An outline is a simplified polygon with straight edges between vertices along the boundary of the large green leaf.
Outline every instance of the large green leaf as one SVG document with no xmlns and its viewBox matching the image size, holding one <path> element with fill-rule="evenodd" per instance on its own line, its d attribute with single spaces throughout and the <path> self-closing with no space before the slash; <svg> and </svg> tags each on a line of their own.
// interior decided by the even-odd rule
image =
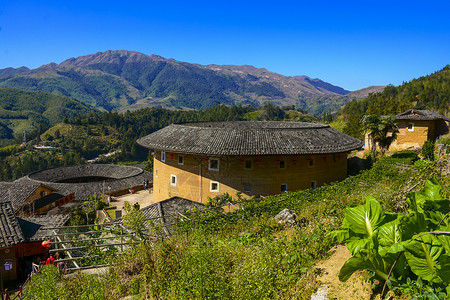
<svg viewBox="0 0 450 300">
<path fill-rule="evenodd" d="M 450 285 L 450 255 L 448 254 L 444 254 L 440 256 L 439 260 L 440 264 L 440 268 L 437 272 L 437 273 L 440 278 L 446 285 Z"/>
<path fill-rule="evenodd" d="M 424 213 L 424 206 L 427 201 L 443 200 L 440 194 L 442 187 L 435 178 L 426 181 L 424 189 L 421 192 L 408 194 L 407 198 L 406 200 L 410 207 L 410 212 L 417 212 Z"/>
<path fill-rule="evenodd" d="M 381 206 L 379 202 L 369 195 L 366 199 L 366 204 L 352 207 L 347 207 L 345 213 L 345 219 L 347 223 L 349 228 L 354 232 L 358 234 L 362 234 L 366 236 L 371 237 L 383 221 L 384 214 Z"/>
<path fill-rule="evenodd" d="M 347 243 L 346 245 L 349 251 L 353 255 L 354 255 L 364 249 L 366 250 L 370 249 L 374 249 L 374 243 L 372 238 L 367 238 L 363 239 L 359 238 L 351 238 Z"/>
<path fill-rule="evenodd" d="M 328 234 L 332 239 L 338 243 L 341 243 L 348 239 L 349 239 L 350 235 L 349 234 L 349 230 L 347 229 L 343 229 L 341 230 L 337 230 L 333 231 Z"/>
<path fill-rule="evenodd" d="M 443 250 L 443 248 L 437 237 L 431 234 L 427 234 L 418 238 L 418 240 L 409 240 L 404 243 L 403 244 L 406 250 L 405 255 L 408 263 L 412 271 L 418 276 L 426 280 L 440 283 L 441 281 L 436 272 L 441 268 L 439 258 Z"/>
<path fill-rule="evenodd" d="M 380 255 L 373 249 L 369 250 L 364 249 L 357 253 L 353 257 L 346 261 L 340 271 L 339 276 L 340 281 L 347 281 L 351 276 L 355 272 L 359 270 L 368 270 L 374 272 L 378 278 L 382 280 L 386 280 L 388 275 L 389 270 L 386 270 L 385 265 Z"/>
<path fill-rule="evenodd" d="M 424 214 L 419 212 L 412 212 L 406 217 L 402 218 L 402 221 L 400 225 L 403 240 L 407 240 L 412 238 L 414 235 L 425 232 L 429 231 L 426 225 L 426 222 Z"/>
<path fill-rule="evenodd" d="M 393 221 L 386 223 L 379 227 L 378 231 L 378 235 L 379 245 L 383 247 L 389 247 L 402 241 L 402 236 L 399 224 L 401 219 L 399 215 L 399 217 Z"/>
</svg>

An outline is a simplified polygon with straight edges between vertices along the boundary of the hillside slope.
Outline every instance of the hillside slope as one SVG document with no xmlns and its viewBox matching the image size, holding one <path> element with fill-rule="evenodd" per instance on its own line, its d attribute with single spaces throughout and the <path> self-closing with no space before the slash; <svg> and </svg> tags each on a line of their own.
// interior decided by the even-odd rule
<svg viewBox="0 0 450 300">
<path fill-rule="evenodd" d="M 429 75 L 421 77 L 405 83 L 399 86 L 387 86 L 382 92 L 374 93 L 362 100 L 349 103 L 344 108 L 344 113 L 375 114 L 397 114 L 412 108 L 427 108 L 444 114 L 447 113 L 450 106 L 450 64 L 443 68 L 443 69 Z"/>
<path fill-rule="evenodd" d="M 314 104 L 314 97 L 322 96 L 329 97 L 345 95 L 348 91 L 317 79 L 312 79 L 306 76 L 284 76 L 264 69 L 251 66 L 215 65 L 199 65 L 168 59 L 155 55 L 149 56 L 138 52 L 120 50 L 108 51 L 69 59 L 59 64 L 51 63 L 32 70 L 4 69 L 0 71 L 0 87 L 12 87 L 28 90 L 38 90 L 63 95 L 104 110 L 125 110 L 153 106 L 200 109 L 220 104 L 238 104 L 263 105 L 269 103 L 276 105 L 298 105 L 303 109 L 309 110 Z"/>
<path fill-rule="evenodd" d="M 87 114 L 96 110 L 69 98 L 44 92 L 29 92 L 11 88 L 0 88 L 0 139 L 11 139 L 18 135 L 22 134 L 26 130 L 28 131 L 36 129 L 41 125 L 51 125 L 62 121 L 65 117 L 72 118 L 79 114 Z"/>
</svg>

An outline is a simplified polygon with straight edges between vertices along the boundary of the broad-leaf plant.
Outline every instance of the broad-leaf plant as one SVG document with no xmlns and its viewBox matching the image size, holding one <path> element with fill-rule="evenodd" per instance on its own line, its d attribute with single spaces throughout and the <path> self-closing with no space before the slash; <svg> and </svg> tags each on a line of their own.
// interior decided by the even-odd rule
<svg viewBox="0 0 450 300">
<path fill-rule="evenodd" d="M 342 267 L 339 274 L 339 279 L 346 282 L 355 271 L 366 270 L 373 272 L 375 278 L 392 286 L 399 286 L 407 282 L 418 278 L 427 281 L 429 285 L 447 290 L 447 298 L 450 294 L 450 201 L 442 198 L 440 192 L 442 188 L 434 178 L 426 182 L 424 190 L 417 193 L 411 193 L 406 196 L 409 207 L 407 215 L 383 211 L 380 203 L 371 196 L 367 197 L 364 205 L 353 206 L 347 207 L 341 230 L 334 231 L 330 234 L 340 243 L 345 242 L 352 256 Z"/>
</svg>

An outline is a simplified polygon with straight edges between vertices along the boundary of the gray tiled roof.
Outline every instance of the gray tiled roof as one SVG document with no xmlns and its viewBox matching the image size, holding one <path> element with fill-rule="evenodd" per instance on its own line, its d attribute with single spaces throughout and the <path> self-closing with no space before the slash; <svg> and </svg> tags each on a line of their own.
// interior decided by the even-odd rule
<svg viewBox="0 0 450 300">
<path fill-rule="evenodd" d="M 32 209 L 37 210 L 57 201 L 65 197 L 64 195 L 57 193 L 52 193 L 48 195 L 43 197 L 36 200 L 35 200 L 33 205 L 30 205 L 29 209 Z"/>
<path fill-rule="evenodd" d="M 0 189 L 2 192 L 0 195 L 0 202 L 7 201 L 11 201 L 13 207 L 15 211 L 19 210 L 23 204 L 42 184 L 38 182 L 25 182 L 21 183 L 15 182 L 0 182 Z"/>
<path fill-rule="evenodd" d="M 18 218 L 18 221 L 23 232 L 24 237 L 28 240 L 43 240 L 49 237 L 49 231 L 44 228 L 56 227 L 60 227 L 65 225 L 69 219 L 69 215 L 64 215 L 59 214 L 55 215 L 41 215 L 25 217 Z"/>
<path fill-rule="evenodd" d="M 84 165 L 56 168 L 35 172 L 24 177 L 17 179 L 14 183 L 26 184 L 39 183 L 53 188 L 59 191 L 60 194 L 67 195 L 74 193 L 76 200 L 84 200 L 92 195 L 100 195 L 108 191 L 108 186 L 110 186 L 112 191 L 119 190 L 138 185 L 143 183 L 144 179 L 151 181 L 153 177 L 151 173 L 136 167 L 100 164 L 88 164 Z M 102 181 L 79 183 L 67 183 L 55 182 L 71 178 L 84 177 L 91 177 L 89 176 L 104 177 L 108 177 L 109 179 Z"/>
<path fill-rule="evenodd" d="M 209 155 L 257 155 L 302 154 L 320 154 L 345 152 L 361 148 L 363 143 L 359 140 L 345 134 L 327 125 L 297 122 L 278 122 L 272 121 L 262 122 L 251 121 L 247 122 L 216 122 L 194 123 L 179 125 L 172 124 L 162 129 L 142 138 L 137 141 L 140 145 L 150 149 L 156 149 L 170 152 Z"/>
<path fill-rule="evenodd" d="M 14 213 L 13 207 L 11 202 L 7 201 L 4 202 L 0 202 L 0 248 L 11 246 L 25 241 L 25 239 L 16 217 Z"/>
<path fill-rule="evenodd" d="M 401 120 L 405 119 L 406 120 L 422 120 L 426 121 L 437 120 L 441 119 L 446 121 L 450 121 L 450 119 L 436 112 L 424 109 L 425 110 L 413 109 L 409 109 L 411 110 L 406 111 L 395 116 L 396 119 Z"/>
<path fill-rule="evenodd" d="M 170 234 L 172 230 L 172 225 L 175 224 L 175 219 L 180 217 L 179 213 L 183 214 L 187 211 L 191 210 L 195 207 L 200 208 L 205 206 L 200 203 L 179 197 L 173 197 L 162 201 L 148 206 L 141 209 L 146 219 L 152 220 L 156 226 L 162 224 L 167 234 Z"/>
</svg>

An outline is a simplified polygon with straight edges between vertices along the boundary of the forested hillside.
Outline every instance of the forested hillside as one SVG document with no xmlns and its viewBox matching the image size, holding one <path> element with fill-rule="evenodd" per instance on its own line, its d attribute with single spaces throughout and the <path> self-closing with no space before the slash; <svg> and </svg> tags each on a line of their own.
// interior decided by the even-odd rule
<svg viewBox="0 0 450 300">
<path fill-rule="evenodd" d="M 26 90 L 41 91 L 67 96 L 105 111 L 135 109 L 155 106 L 164 107 L 203 109 L 221 104 L 232 105 L 238 104 L 258 106 L 269 104 L 284 106 L 291 105 L 319 114 L 328 109 L 327 104 L 333 104 L 333 97 L 347 94 L 349 91 L 318 79 L 313 79 L 306 76 L 284 76 L 264 69 L 251 66 L 217 65 L 200 65 L 168 59 L 155 55 L 150 56 L 137 52 L 121 50 L 117 51 L 108 51 L 69 59 L 59 64 L 51 63 L 32 70 L 11 68 L 0 70 L 0 87 L 13 87 Z M 315 106 L 315 97 L 329 97 L 329 101 L 324 101 L 325 108 Z"/>
<path fill-rule="evenodd" d="M 370 94 L 367 98 L 360 100 L 347 103 L 342 110 L 342 116 L 347 122 L 345 132 L 359 138 L 361 134 L 358 124 L 362 116 L 366 114 L 395 115 L 412 108 L 423 109 L 428 109 L 442 113 L 441 114 L 448 115 L 450 107 L 450 65 L 448 65 L 441 70 L 430 75 L 421 77 L 405 83 L 397 87 L 393 86 L 386 86 L 382 92 Z"/>
<path fill-rule="evenodd" d="M 6 89 L 0 88 L 0 141 L 4 139 L 12 139 L 18 135 L 22 135 L 24 131 L 33 131 L 42 126 L 49 126 L 61 121 L 65 118 L 72 118 L 79 114 L 87 114 L 96 110 L 69 98 L 44 92 L 29 92 L 10 88 Z"/>
<path fill-rule="evenodd" d="M 137 139 L 173 123 L 179 123 L 209 121 L 267 120 L 305 121 L 312 122 L 318 119 L 300 110 L 294 110 L 292 106 L 282 108 L 268 105 L 259 109 L 249 106 L 230 106 L 222 105 L 203 110 L 180 111 L 157 108 L 149 108 L 136 111 L 123 113 L 113 112 L 93 113 L 84 115 L 78 115 L 74 118 L 68 119 L 49 128 L 41 127 L 38 131 L 30 133 L 28 137 L 33 139 L 23 147 L 12 145 L 0 148 L 0 169 L 4 170 L 0 175 L 0 181 L 16 179 L 30 172 L 41 169 L 85 163 L 89 159 L 95 158 L 101 154 L 112 153 L 116 154 L 103 158 L 102 162 L 110 162 L 114 163 L 132 161 L 147 161 L 148 150 L 141 147 L 136 143 Z M 50 148 L 35 149 L 32 147 L 41 141 Z"/>
</svg>

